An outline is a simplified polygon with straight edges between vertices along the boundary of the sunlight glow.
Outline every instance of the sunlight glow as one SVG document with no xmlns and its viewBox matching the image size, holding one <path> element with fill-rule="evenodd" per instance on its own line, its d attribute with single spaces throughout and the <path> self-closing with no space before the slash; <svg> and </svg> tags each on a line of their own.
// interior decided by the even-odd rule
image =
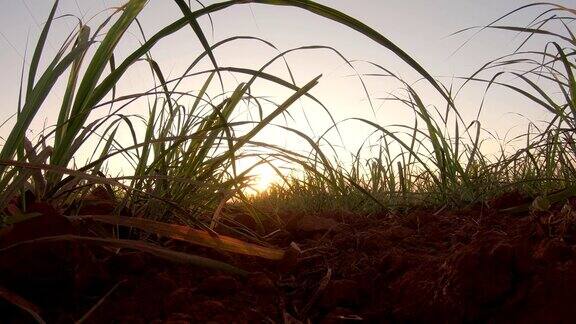
<svg viewBox="0 0 576 324">
<path fill-rule="evenodd" d="M 253 181 L 251 186 L 253 190 L 259 193 L 265 192 L 273 183 L 277 182 L 278 178 L 279 178 L 275 171 L 271 167 L 267 166 L 263 166 L 254 168 L 254 176 Z"/>
</svg>

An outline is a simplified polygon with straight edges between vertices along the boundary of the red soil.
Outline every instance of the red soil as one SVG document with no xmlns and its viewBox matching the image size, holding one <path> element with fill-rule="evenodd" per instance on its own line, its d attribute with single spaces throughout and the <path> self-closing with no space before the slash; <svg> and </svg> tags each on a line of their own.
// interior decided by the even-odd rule
<svg viewBox="0 0 576 324">
<path fill-rule="evenodd" d="M 284 247 L 293 241 L 302 249 L 299 263 L 289 268 L 274 262 L 220 252 L 168 241 L 171 248 L 224 261 L 253 272 L 248 277 L 242 277 L 196 266 L 175 264 L 144 253 L 126 250 L 118 251 L 74 241 L 28 244 L 2 250 L 6 246 L 24 240 L 57 234 L 74 234 L 93 235 L 100 225 L 73 223 L 45 203 L 32 207 L 44 215 L 17 224 L 0 235 L 0 322 L 32 323 L 32 317 L 14 305 L 17 295 L 49 323 L 65 323 L 78 320 L 100 302 L 85 321 L 91 323 L 181 323 L 196 322 L 231 323 L 298 323 L 310 321 L 315 323 L 406 322 L 573 322 L 576 317 L 576 238 L 575 203 L 565 204 L 564 209 L 536 214 L 511 215 L 484 208 L 436 213 L 422 210 L 402 215 L 382 215 L 372 216 L 327 214 L 292 217 L 285 228 L 271 236 L 270 243 Z"/>
</svg>

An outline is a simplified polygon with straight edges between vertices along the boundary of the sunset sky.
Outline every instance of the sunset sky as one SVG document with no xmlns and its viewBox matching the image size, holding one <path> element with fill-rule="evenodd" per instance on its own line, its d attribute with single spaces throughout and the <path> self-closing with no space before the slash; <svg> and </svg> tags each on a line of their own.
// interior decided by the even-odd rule
<svg viewBox="0 0 576 324">
<path fill-rule="evenodd" d="M 474 37 L 462 49 L 456 50 L 473 35 L 474 31 L 448 37 L 452 33 L 467 27 L 484 25 L 529 1 L 473 0 L 438 0 L 385 1 L 377 0 L 332 0 L 318 2 L 328 5 L 358 19 L 378 31 L 407 52 L 432 74 L 447 85 L 460 82 L 452 78 L 470 75 L 486 61 L 513 51 L 522 39 L 511 32 L 485 31 Z M 235 6 L 213 15 L 214 31 L 205 16 L 200 22 L 210 44 L 235 35 L 249 35 L 259 37 L 272 43 L 281 51 L 304 45 L 323 45 L 337 48 L 348 60 L 366 60 L 382 65 L 413 83 L 419 76 L 387 50 L 354 31 L 300 9 L 251 4 Z M 347 64 L 328 50 L 311 50 L 290 54 L 287 58 L 298 84 L 302 85 L 317 75 L 323 74 L 320 84 L 312 91 L 330 110 L 336 120 L 359 116 L 372 119 L 384 125 L 405 122 L 412 114 L 378 99 L 384 97 L 398 86 L 379 78 L 366 78 L 368 91 L 374 100 L 375 112 L 371 110 L 361 85 Z M 20 71 L 28 39 L 28 60 L 32 51 L 44 20 L 48 15 L 52 2 L 41 0 L 7 0 L 0 12 L 0 102 L 0 121 L 4 121 L 16 111 Z M 491 95 L 480 118 L 488 128 L 504 133 L 512 126 L 522 127 L 523 120 L 510 113 L 521 113 L 534 120 L 546 117 L 540 109 L 534 109 L 526 101 L 496 89 Z M 160 44 L 151 52 L 167 75 L 178 76 L 201 51 L 201 46 L 190 28 L 185 28 Z M 215 52 L 221 66 L 235 66 L 259 68 L 278 52 L 256 41 L 238 41 Z M 151 0 L 139 18 L 147 37 L 182 15 L 173 0 Z M 86 21 L 105 9 L 122 4 L 123 1 L 99 0 L 62 0 L 57 14 L 72 14 Z M 55 22 L 44 59 L 54 54 L 62 38 L 75 27 L 75 18 L 67 17 Z M 483 87 L 473 87 L 459 96 L 459 106 L 463 115 L 470 119 L 475 117 Z M 121 92 L 129 93 L 150 88 L 142 82 L 149 77 L 149 69 L 135 67 L 121 83 Z M 58 108 L 58 93 L 46 101 L 41 113 L 30 129 L 36 132 L 55 122 L 55 112 Z M 310 131 L 316 135 L 330 125 L 318 107 L 310 108 L 301 103 L 294 106 L 295 111 L 307 110 L 317 129 Z M 142 37 L 133 25 L 128 38 L 120 43 L 118 57 L 135 49 Z M 363 138 L 353 134 L 364 134 L 365 130 L 352 122 L 345 126 L 349 149 L 353 151 Z M 506 22 L 512 25 L 525 25 L 540 12 L 535 9 L 524 11 L 509 18 Z M 260 95 L 277 96 L 279 102 L 291 93 L 262 85 Z M 434 92 L 423 84 L 421 95 L 430 100 L 429 104 L 441 104 Z M 367 63 L 356 63 L 359 73 L 375 73 Z M 279 65 L 271 68 L 287 78 L 286 71 Z M 90 24 L 93 28 L 107 14 L 100 14 Z M 201 83 L 190 82 L 189 88 L 200 87 Z M 0 131 L 0 135 L 6 134 L 8 130 L 6 125 Z M 572 1 L 557 1 L 569 7 Z M 202 67 L 211 68 L 207 60 Z M 204 1 L 205 6 L 217 1 Z M 193 9 L 200 7 L 192 1 Z"/>
</svg>

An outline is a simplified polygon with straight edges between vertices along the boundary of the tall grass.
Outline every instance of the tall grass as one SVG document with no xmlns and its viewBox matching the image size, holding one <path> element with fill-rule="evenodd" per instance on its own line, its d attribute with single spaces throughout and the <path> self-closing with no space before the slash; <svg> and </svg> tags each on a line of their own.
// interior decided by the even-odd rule
<svg viewBox="0 0 576 324">
<path fill-rule="evenodd" d="M 487 94 L 492 87 L 503 87 L 534 102 L 551 114 L 547 125 L 533 124 L 522 137 L 525 146 L 508 155 L 504 145 L 500 155 L 491 158 L 481 151 L 487 135 L 481 120 L 467 121 L 461 116 L 453 88 L 442 84 L 411 57 L 387 38 L 363 23 L 329 7 L 305 0 L 236 0 L 220 2 L 195 10 L 181 0 L 174 0 L 183 16 L 149 37 L 142 32 L 142 43 L 117 63 L 117 45 L 145 7 L 146 0 L 129 0 L 95 28 L 79 23 L 46 66 L 39 65 L 58 5 L 56 0 L 40 35 L 23 82 L 16 121 L 0 152 L 0 187 L 7 188 L 0 196 L 1 210 L 27 187 L 40 199 L 70 207 L 98 182 L 114 188 L 122 206 L 126 206 L 136 215 L 158 221 L 179 223 L 207 228 L 214 227 L 225 205 L 231 200 L 243 202 L 256 217 L 257 207 L 279 204 L 292 205 L 295 209 L 370 211 L 398 209 L 419 205 L 458 206 L 482 202 L 507 190 L 519 190 L 535 197 L 541 195 L 560 200 L 574 194 L 574 157 L 576 150 L 573 135 L 576 112 L 576 87 L 573 58 L 576 41 L 570 25 L 574 18 L 575 10 L 551 4 L 536 4 L 524 6 L 483 27 L 523 34 L 527 38 L 516 52 L 487 63 L 471 76 L 463 77 L 463 86 L 483 84 Z M 412 125 L 383 125 L 367 119 L 353 118 L 340 124 L 359 124 L 372 128 L 375 132 L 352 156 L 352 164 L 325 152 L 324 138 L 311 138 L 296 129 L 280 127 L 287 134 L 302 138 L 311 147 L 309 156 L 255 140 L 256 135 L 288 111 L 293 103 L 303 98 L 322 103 L 309 92 L 320 80 L 320 76 L 300 85 L 268 73 L 266 68 L 292 51 L 282 52 L 257 70 L 218 65 L 217 47 L 244 39 L 271 44 L 253 37 L 233 37 L 210 45 L 197 18 L 247 3 L 297 7 L 351 28 L 391 51 L 417 72 L 445 101 L 444 107 L 432 107 L 411 84 L 380 65 L 373 64 L 374 76 L 392 78 L 402 85 L 403 91 L 386 99 L 401 103 L 414 113 Z M 180 77 L 168 80 L 150 52 L 158 42 L 184 28 L 191 28 L 204 48 Z M 291 177 L 276 169 L 283 182 L 257 198 L 245 197 L 244 189 L 249 185 L 250 171 L 259 164 L 269 164 L 271 159 L 286 161 L 306 171 L 302 177 Z M 61 78 L 66 79 L 55 128 L 34 144 L 25 138 L 25 133 L 57 82 Z M 117 86 L 127 72 L 137 64 L 147 64 L 156 81 L 146 92 L 117 96 Z M 271 102 L 252 93 L 255 81 L 269 82 L 293 92 L 265 116 L 261 107 Z M 509 16 L 535 6 L 543 8 L 543 13 L 527 26 L 499 25 Z M 117 178 L 103 176 L 106 164 L 122 156 L 131 166 L 131 173 Z M 82 166 L 75 165 L 74 158 L 82 147 L 92 140 L 97 142 L 92 159 Z M 148 112 L 139 116 L 125 116 L 122 111 L 140 99 L 148 99 Z M 550 40 L 543 51 L 522 50 L 537 35 Z M 239 121 L 232 117 L 247 106 L 257 110 L 259 119 Z M 203 77 L 203 85 L 194 91 L 180 89 L 183 81 L 192 77 Z M 105 106 L 114 107 L 109 115 L 98 119 L 91 118 L 93 111 Z M 245 76 L 245 81 L 230 87 L 224 73 Z M 238 170 L 239 160 L 258 158 L 251 167 Z M 501 82 L 503 75 L 512 75 L 523 84 Z M 117 135 L 123 130 L 129 131 L 131 145 Z M 552 23 L 563 26 L 564 32 L 544 29 Z M 209 60 L 212 69 L 199 70 L 201 60 Z M 220 86 L 221 92 L 213 97 L 208 89 Z M 266 148 L 269 154 L 258 153 L 250 148 Z M 311 46 L 293 50 L 320 48 Z"/>
<path fill-rule="evenodd" d="M 272 259 L 282 259 L 284 251 L 247 242 L 263 243 L 253 231 L 235 229 L 246 241 L 218 235 L 213 232 L 228 201 L 243 202 L 251 216 L 258 220 L 258 211 L 244 193 L 252 169 L 273 159 L 287 161 L 303 168 L 341 197 L 348 195 L 350 183 L 377 202 L 376 198 L 340 166 L 334 166 L 315 140 L 295 129 L 279 126 L 288 134 L 302 138 L 310 145 L 312 154 L 307 155 L 255 140 L 256 135 L 280 116 L 284 115 L 297 100 L 308 98 L 326 109 L 328 119 L 332 120 L 330 113 L 309 91 L 320 81 L 320 75 L 303 84 L 285 80 L 266 71 L 269 66 L 292 51 L 322 48 L 315 45 L 280 53 L 257 70 L 220 66 L 216 52 L 219 46 L 245 39 L 271 44 L 253 37 L 233 37 L 210 45 L 197 19 L 239 4 L 255 3 L 267 5 L 297 7 L 354 29 L 391 51 L 416 71 L 451 104 L 449 94 L 424 68 L 387 38 L 361 22 L 329 7 L 305 0 L 235 0 L 220 2 L 195 10 L 182 0 L 173 1 L 182 13 L 182 17 L 166 25 L 149 38 L 136 20 L 148 3 L 144 0 L 129 0 L 95 27 L 81 22 L 67 35 L 53 58 L 46 58 L 46 42 L 50 35 L 59 3 L 55 0 L 23 76 L 15 122 L 0 151 L 0 209 L 3 227 L 38 215 L 28 213 L 29 200 L 45 201 L 67 212 L 71 219 L 90 218 L 99 222 L 138 229 L 137 233 L 151 233 L 209 247 Z M 186 27 L 192 28 L 203 49 L 180 77 L 168 80 L 150 52 L 158 42 Z M 41 239 L 45 241 L 71 240 L 137 249 L 179 262 L 200 264 L 242 274 L 246 273 L 226 264 L 167 250 L 144 242 L 121 237 L 103 238 L 63 235 Z M 74 215 L 85 201 L 84 196 L 98 185 L 103 185 L 117 205 L 117 215 Z M 119 85 L 127 73 L 137 65 L 148 66 L 155 81 L 146 92 L 118 95 Z M 24 135 L 42 108 L 58 111 L 56 124 L 33 143 Z M 279 103 L 252 94 L 255 81 L 270 82 L 292 92 Z M 140 27 L 141 43 L 126 55 L 119 55 L 117 46 L 133 26 Z M 115 177 L 105 174 L 109 163 L 114 163 L 122 157 L 131 168 L 130 173 Z M 149 103 L 147 113 L 132 116 L 124 113 L 127 108 L 145 101 Z M 240 121 L 233 118 L 240 110 L 255 108 L 260 118 Z M 58 107 L 46 107 L 46 98 L 58 90 L 56 84 L 63 84 Z M 200 89 L 182 89 L 183 81 L 193 77 L 205 78 Z M 225 73 L 243 76 L 244 82 L 230 86 L 225 77 Z M 93 152 L 86 163 L 79 165 L 77 157 L 82 150 Z M 239 161 L 252 158 L 260 159 L 247 168 L 238 169 Z M 109 114 L 94 119 L 95 110 L 109 107 Z M 213 67 L 204 71 L 198 66 L 206 58 Z M 264 114 L 263 103 L 274 105 L 271 112 Z M 269 153 L 259 153 L 251 148 L 266 148 Z M 220 88 L 220 93 L 213 95 L 213 84 Z M 307 184 L 303 187 L 310 192 L 315 186 Z M 29 242 L 20 242 L 6 250 Z M 126 218 L 126 208 L 133 217 Z"/>
<path fill-rule="evenodd" d="M 440 90 L 438 85 L 419 64 L 386 38 L 362 23 L 342 13 L 310 1 L 229 1 L 218 3 L 193 11 L 184 1 L 176 0 L 175 4 L 181 9 L 183 17 L 165 27 L 144 42 L 121 62 L 116 62 L 114 53 L 117 45 L 147 3 L 143 0 L 130 0 L 94 30 L 82 23 L 68 36 L 55 56 L 40 74 L 40 60 L 58 5 L 55 1 L 32 56 L 15 125 L 9 134 L 0 152 L 0 187 L 24 182 L 32 175 L 11 161 L 14 157 L 21 163 L 37 164 L 42 161 L 31 157 L 38 145 L 27 154 L 22 150 L 25 132 L 58 80 L 68 74 L 55 129 L 40 144 L 47 147 L 50 143 L 49 158 L 50 169 L 43 171 L 45 179 L 42 190 L 36 190 L 46 199 L 56 196 L 63 190 L 68 190 L 81 182 L 78 175 L 63 177 L 75 154 L 85 142 L 103 127 L 108 127 L 100 134 L 102 151 L 93 162 L 83 167 L 79 171 L 94 175 L 99 173 L 104 161 L 118 153 L 115 137 L 121 122 L 130 128 L 134 141 L 134 146 L 120 149 L 123 154 L 133 154 L 134 176 L 129 186 L 130 192 L 143 193 L 156 198 L 166 198 L 180 205 L 184 201 L 196 206 L 203 202 L 224 199 L 213 193 L 218 191 L 227 192 L 243 185 L 244 175 L 233 174 L 229 179 L 224 176 L 225 170 L 235 170 L 236 154 L 263 128 L 316 85 L 318 77 L 301 88 L 264 73 L 267 64 L 259 71 L 247 71 L 253 74 L 249 81 L 236 87 L 230 94 L 221 96 L 220 102 L 205 101 L 204 95 L 215 74 L 223 87 L 221 72 L 214 53 L 196 20 L 200 17 L 235 5 L 253 2 L 263 4 L 299 7 L 348 26 L 366 35 L 391 50 L 419 72 Z M 182 107 L 174 97 L 181 98 L 174 85 L 173 89 L 149 53 L 155 43 L 187 26 L 191 26 L 205 50 L 180 79 L 171 81 L 178 83 L 188 75 L 202 58 L 208 56 L 214 67 L 213 73 L 209 74 L 192 107 Z M 120 103 L 128 98 L 115 98 L 115 86 L 129 68 L 142 60 L 149 64 L 159 83 L 149 93 L 133 94 L 131 100 L 150 95 L 155 96 L 147 121 L 144 141 L 138 144 L 136 132 L 130 121 L 119 114 L 120 108 L 106 118 L 88 122 L 92 112 L 103 104 L 106 97 L 113 96 L 106 104 Z M 296 92 L 270 114 L 261 119 L 251 130 L 239 137 L 235 137 L 229 118 L 241 102 L 249 99 L 251 86 L 259 77 L 288 87 Z M 200 117 L 192 118 L 198 109 L 206 105 L 212 111 Z M 16 191 L 11 190 L 1 196 L 4 205 Z M 198 188 L 200 184 L 205 187 L 204 193 Z M 212 196 L 207 198 L 206 189 Z"/>
<path fill-rule="evenodd" d="M 289 185 L 272 187 L 262 199 L 256 199 L 255 203 L 264 205 L 286 204 L 294 210 L 345 210 L 368 213 L 409 208 L 416 206 L 455 207 L 484 203 L 505 192 L 515 191 L 534 198 L 544 198 L 551 203 L 558 202 L 576 194 L 574 129 L 576 100 L 575 66 L 573 58 L 576 53 L 576 40 L 572 28 L 576 11 L 559 5 L 538 3 L 520 7 L 479 30 L 493 29 L 514 32 L 525 37 L 515 52 L 486 63 L 470 76 L 460 78 L 463 82 L 458 91 L 438 83 L 448 97 L 445 107 L 430 106 L 414 87 L 380 65 L 372 64 L 376 71 L 368 75 L 396 79 L 402 86 L 402 92 L 384 99 L 398 102 L 414 112 L 414 124 L 383 125 L 371 120 L 356 118 L 346 121 L 367 125 L 375 130 L 369 142 L 377 142 L 361 146 L 354 155 L 352 164 L 341 163 L 338 174 L 346 181 L 332 182 L 309 172 L 302 179 L 290 179 Z M 498 139 L 491 130 L 487 130 L 479 119 L 467 121 L 462 117 L 454 94 L 467 86 L 484 86 L 486 97 L 492 87 L 501 87 L 518 96 L 524 97 L 549 113 L 546 123 L 531 122 L 525 133 L 501 144 L 499 154 L 490 157 L 483 149 L 484 143 Z M 526 26 L 503 25 L 507 17 L 532 7 L 542 8 L 540 14 Z M 532 38 L 543 37 L 548 41 L 542 50 L 527 49 Z M 528 205 L 514 207 L 510 210 L 528 210 Z M 500 81 L 507 76 L 511 76 L 516 80 Z"/>
</svg>

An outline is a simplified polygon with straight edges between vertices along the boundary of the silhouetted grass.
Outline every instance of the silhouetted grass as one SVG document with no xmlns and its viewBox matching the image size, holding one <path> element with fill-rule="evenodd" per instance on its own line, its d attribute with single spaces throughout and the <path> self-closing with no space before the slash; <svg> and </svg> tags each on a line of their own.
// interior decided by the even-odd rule
<svg viewBox="0 0 576 324">
<path fill-rule="evenodd" d="M 547 37 L 548 45 L 541 51 L 523 51 L 523 46 L 511 54 L 489 62 L 464 80 L 464 85 L 479 84 L 487 88 L 504 87 L 534 102 L 550 113 L 550 120 L 545 127 L 534 125 L 522 136 L 525 146 L 510 155 L 503 146 L 501 154 L 494 158 L 483 154 L 484 133 L 481 120 L 466 121 L 461 116 L 453 98 L 453 90 L 436 80 L 417 62 L 387 38 L 363 23 L 329 7 L 305 0 L 237 0 L 218 3 L 195 10 L 181 0 L 175 0 L 183 16 L 148 38 L 142 31 L 142 43 L 121 61 L 116 60 L 117 45 L 147 3 L 143 0 L 130 0 L 96 28 L 80 23 L 68 36 L 53 59 L 44 67 L 40 63 L 58 4 L 54 4 L 38 40 L 21 88 L 22 93 L 15 124 L 0 151 L 0 207 L 4 211 L 3 222 L 9 224 L 29 218 L 24 207 L 20 214 L 7 214 L 5 209 L 15 197 L 21 200 L 27 190 L 39 199 L 63 207 L 72 206 L 96 185 L 106 185 L 120 200 L 118 208 L 126 207 L 136 216 L 150 220 L 139 223 L 141 229 L 159 233 L 160 224 L 177 223 L 213 230 L 230 200 L 242 204 L 257 222 L 262 213 L 281 206 L 282 212 L 336 211 L 369 212 L 404 209 L 418 206 L 453 207 L 483 203 L 505 191 L 518 190 L 553 203 L 576 194 L 574 129 L 576 121 L 575 38 L 570 27 L 576 14 L 575 10 L 551 4 L 538 4 L 544 13 L 525 27 L 498 25 L 507 15 L 483 28 L 517 32 L 526 36 L 526 43 L 535 35 Z M 355 123 L 373 129 L 378 145 L 370 145 L 373 154 L 366 159 L 366 147 L 357 147 L 351 164 L 324 151 L 320 139 L 312 138 L 295 129 L 279 126 L 286 134 L 303 139 L 310 147 L 310 155 L 255 140 L 255 136 L 279 117 L 287 113 L 293 103 L 304 97 L 322 105 L 309 91 L 321 80 L 320 75 L 301 85 L 267 73 L 265 69 L 292 50 L 281 53 L 258 70 L 220 66 L 214 50 L 219 46 L 241 39 L 270 43 L 253 37 L 233 37 L 211 45 L 197 22 L 198 18 L 233 6 L 248 3 L 298 7 L 356 30 L 392 52 L 418 73 L 444 98 L 445 107 L 431 107 L 415 88 L 383 67 L 373 64 L 378 71 L 374 76 L 393 78 L 403 85 L 403 92 L 390 98 L 410 108 L 415 116 L 415 124 L 386 126 L 367 119 L 354 118 L 337 125 L 330 114 L 330 107 L 323 107 L 335 130 Z M 186 27 L 192 28 L 204 48 L 180 77 L 168 80 L 150 52 L 159 41 Z M 57 81 L 67 77 L 54 129 L 34 143 L 25 138 L 25 133 Z M 127 71 L 136 64 L 147 64 L 156 81 L 147 92 L 116 96 L 116 87 Z M 246 197 L 251 171 L 260 164 L 270 164 L 283 180 L 261 195 Z M 279 104 L 253 94 L 251 89 L 256 81 L 266 81 L 293 91 Z M 103 176 L 105 164 L 122 155 L 131 167 L 131 173 L 118 177 Z M 82 166 L 76 165 L 74 158 L 85 144 L 94 138 L 98 142 L 91 160 Z M 150 101 L 147 114 L 128 116 L 121 112 L 141 97 Z M 247 106 L 257 107 L 259 118 L 243 121 L 233 120 L 232 115 Z M 179 90 L 180 82 L 193 76 L 204 78 L 203 86 L 193 92 Z M 304 175 L 292 176 L 274 167 L 273 160 L 289 162 Z M 248 80 L 230 88 L 222 77 L 223 73 L 247 76 Z M 104 106 L 114 107 L 110 114 L 101 118 L 90 118 L 94 110 Z M 544 29 L 550 22 L 557 22 L 566 28 L 563 34 Z M 132 144 L 123 146 L 118 134 L 121 129 L 128 130 Z M 515 76 L 523 85 L 513 85 L 500 80 L 507 74 Z M 255 158 L 260 159 L 244 170 L 238 170 L 238 162 Z M 212 69 L 200 70 L 197 65 L 204 59 L 210 60 Z M 265 103 L 275 105 L 272 112 L 265 115 L 260 107 Z M 218 96 L 210 96 L 207 90 L 214 85 L 222 90 Z M 540 79 L 552 84 L 557 95 L 540 85 Z M 241 231 L 247 240 L 259 240 L 255 233 Z M 246 247 L 233 243 L 229 249 L 241 250 Z M 269 153 L 256 153 L 253 148 L 266 148 Z M 293 50 L 322 48 L 311 46 Z"/>
</svg>

